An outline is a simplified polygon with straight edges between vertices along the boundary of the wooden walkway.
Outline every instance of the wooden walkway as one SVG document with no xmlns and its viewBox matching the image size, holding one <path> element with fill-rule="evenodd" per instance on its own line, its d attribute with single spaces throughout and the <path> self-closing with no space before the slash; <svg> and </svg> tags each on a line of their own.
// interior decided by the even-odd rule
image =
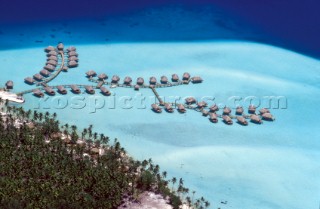
<svg viewBox="0 0 320 209">
<path fill-rule="evenodd" d="M 65 85 L 61 85 L 53 86 L 43 85 L 42 87 L 38 87 L 38 88 L 31 89 L 17 93 L 17 95 L 22 95 L 26 94 L 31 93 L 35 90 L 37 89 L 42 90 L 46 87 L 49 87 L 53 89 L 57 89 L 58 86 L 63 86 L 65 88 L 71 88 L 72 85 L 76 85 L 79 88 L 84 88 L 86 86 L 91 86 L 92 88 L 96 88 L 96 86 L 89 85 L 77 84 L 63 84 Z"/>
<path fill-rule="evenodd" d="M 57 77 L 63 69 L 65 61 L 64 53 L 60 51 L 59 50 L 60 57 L 61 55 L 61 60 L 60 67 L 53 75 L 48 78 L 47 78 L 40 82 L 36 83 L 37 86 L 43 85 L 48 83 Z"/>
<path fill-rule="evenodd" d="M 156 90 L 154 89 L 156 88 L 150 87 L 153 92 L 158 100 L 161 106 L 164 106 L 165 103 L 163 101 L 160 97 Z"/>
</svg>

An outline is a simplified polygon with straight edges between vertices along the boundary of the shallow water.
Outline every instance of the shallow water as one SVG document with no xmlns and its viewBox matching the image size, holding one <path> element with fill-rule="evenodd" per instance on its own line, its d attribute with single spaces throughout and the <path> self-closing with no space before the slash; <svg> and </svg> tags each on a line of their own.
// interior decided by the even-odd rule
<svg viewBox="0 0 320 209">
<path fill-rule="evenodd" d="M 177 96 L 183 97 L 192 96 L 199 98 L 210 97 L 215 99 L 208 104 L 216 103 L 222 105 L 235 106 L 234 96 L 243 98 L 240 103 L 247 106 L 246 98 L 254 96 L 256 104 L 261 99 L 261 106 L 266 106 L 265 96 L 282 96 L 279 109 L 273 102 L 271 110 L 277 120 L 273 122 L 264 122 L 261 126 L 250 123 L 247 128 L 236 124 L 228 126 L 221 122 L 214 124 L 197 112 L 189 111 L 185 114 L 171 113 L 156 114 L 149 109 L 154 97 L 150 89 L 141 89 L 138 93 L 130 89 L 118 88 L 112 89 L 114 97 L 91 96 L 82 94 L 87 102 L 83 109 L 71 109 L 72 94 L 62 97 L 70 103 L 66 108 L 58 109 L 53 98 L 45 102 L 31 95 L 25 95 L 25 108 L 35 109 L 40 104 L 40 110 L 58 113 L 59 118 L 63 123 L 77 124 L 79 130 L 93 123 L 95 131 L 102 132 L 111 137 L 117 137 L 132 156 L 141 159 L 150 157 L 172 176 L 183 177 L 186 185 L 211 202 L 212 208 L 222 208 L 297 209 L 318 207 L 319 202 L 320 180 L 318 176 L 320 170 L 319 135 L 319 113 L 316 109 L 320 96 L 319 90 L 320 66 L 319 61 L 287 50 L 264 44 L 235 40 L 226 41 L 180 42 L 153 42 L 78 44 L 77 48 L 80 58 L 80 66 L 60 75 L 49 85 L 68 84 L 90 84 L 85 77 L 85 72 L 93 68 L 97 73 L 116 74 L 123 78 L 128 75 L 135 81 L 137 77 L 144 77 L 146 81 L 151 76 L 155 76 L 159 79 L 163 75 L 170 77 L 173 72 L 181 75 L 187 70 L 191 75 L 200 75 L 205 81 L 201 84 L 192 84 L 169 88 L 158 89 L 159 94 L 169 100 Z M 15 82 L 15 92 L 31 88 L 22 82 L 25 77 L 30 76 L 41 70 L 45 57 L 42 47 L 0 51 L 1 73 L 0 84 L 10 79 Z M 130 104 L 134 107 L 127 109 L 124 101 L 127 96 L 135 98 Z M 105 102 L 105 106 L 94 110 L 94 98 L 99 102 Z M 139 104 L 139 93 L 146 97 L 145 108 Z M 225 30 L 220 28 L 219 33 L 223 34 Z M 114 98 L 116 102 L 115 108 L 112 106 Z M 228 200 L 226 205 L 219 202 Z"/>
</svg>

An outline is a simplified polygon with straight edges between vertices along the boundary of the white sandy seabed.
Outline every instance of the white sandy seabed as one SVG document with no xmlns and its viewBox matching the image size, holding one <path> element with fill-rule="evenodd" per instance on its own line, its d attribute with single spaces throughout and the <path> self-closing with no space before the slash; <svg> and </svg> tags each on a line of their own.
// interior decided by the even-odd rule
<svg viewBox="0 0 320 209">
<path fill-rule="evenodd" d="M 239 41 L 217 42 L 176 43 L 151 43 L 84 45 L 77 46 L 80 57 L 80 67 L 63 74 L 54 80 L 51 84 L 89 83 L 84 76 L 87 70 L 93 69 L 99 73 L 104 72 L 110 75 L 117 74 L 122 78 L 128 74 L 134 80 L 141 75 L 147 80 L 151 76 L 156 76 L 159 80 L 161 75 L 182 74 L 187 71 L 192 75 L 200 75 L 205 81 L 201 84 L 159 89 L 158 93 L 162 96 L 194 96 L 198 98 L 210 95 L 216 99 L 208 104 L 214 103 L 232 105 L 228 99 L 233 96 L 242 97 L 238 102 L 247 105 L 244 99 L 252 95 L 265 106 L 264 96 L 281 96 L 280 107 L 272 106 L 271 112 L 276 117 L 276 121 L 257 125 L 250 123 L 248 127 L 237 125 L 227 126 L 220 121 L 217 125 L 211 123 L 197 112 L 189 111 L 184 115 L 176 112 L 172 114 L 166 113 L 156 114 L 149 109 L 151 102 L 147 99 L 146 109 L 139 109 L 133 101 L 132 109 L 121 108 L 121 96 L 135 96 L 137 92 L 130 89 L 111 89 L 116 95 L 117 104 L 115 110 L 108 105 L 92 113 L 88 105 L 82 109 L 72 109 L 69 104 L 65 109 L 54 108 L 52 99 L 40 104 L 44 111 L 57 112 L 61 121 L 78 124 L 79 129 L 93 123 L 96 132 L 102 132 L 112 137 L 118 137 L 130 154 L 139 159 L 151 158 L 172 176 L 183 177 L 186 185 L 211 202 L 212 208 L 263 209 L 293 209 L 318 208 L 320 191 L 320 155 L 319 112 L 317 108 L 320 101 L 320 62 L 316 60 L 290 51 L 267 45 Z M 1 63 L 1 84 L 10 79 L 14 81 L 16 91 L 31 88 L 23 83 L 23 78 L 34 74 L 40 70 L 44 62 L 44 52 L 39 48 L 0 51 Z M 31 95 L 26 95 L 25 108 L 35 109 L 39 100 Z M 139 91 L 146 97 L 153 96 L 149 89 Z M 66 97 L 70 102 L 73 95 L 69 93 Z M 84 94 L 86 101 L 91 97 Z M 223 205 L 221 201 L 228 201 Z"/>
</svg>

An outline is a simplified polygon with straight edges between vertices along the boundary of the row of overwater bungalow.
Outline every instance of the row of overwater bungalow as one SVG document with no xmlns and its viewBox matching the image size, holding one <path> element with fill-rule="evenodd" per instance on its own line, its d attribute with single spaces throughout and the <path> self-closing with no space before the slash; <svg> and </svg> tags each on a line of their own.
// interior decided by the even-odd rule
<svg viewBox="0 0 320 209">
<path fill-rule="evenodd" d="M 188 73 L 184 73 L 182 77 L 182 82 L 187 84 L 190 80 L 194 83 L 200 83 L 204 80 L 201 77 L 197 76 L 191 78 L 190 74 Z M 164 85 L 169 84 L 169 79 L 165 76 L 161 76 L 160 80 L 160 84 L 157 82 L 157 78 L 153 76 L 149 78 L 149 84 L 151 85 Z M 136 85 L 134 87 L 137 91 L 143 84 L 144 86 L 145 82 L 144 78 L 140 77 L 138 77 L 136 81 Z M 126 76 L 123 81 L 123 84 L 126 85 L 131 86 L 132 81 L 132 77 Z M 114 84 L 118 84 L 120 80 L 120 76 L 114 75 L 111 79 L 111 83 Z M 89 70 L 86 74 L 87 77 L 90 78 L 97 76 L 97 73 L 93 70 Z M 104 73 L 98 75 L 98 79 L 101 81 L 108 79 L 108 76 Z M 173 82 L 180 82 L 179 77 L 177 74 L 173 74 L 171 80 Z"/>
<path fill-rule="evenodd" d="M 235 109 L 236 116 L 231 115 L 232 110 L 228 107 L 224 107 L 223 110 L 222 115 L 220 115 L 216 112 L 219 111 L 219 107 L 215 104 L 209 107 L 209 111 L 205 110 L 208 104 L 204 101 L 196 102 L 195 98 L 191 97 L 185 98 L 186 105 L 181 104 L 177 104 L 177 108 L 178 112 L 182 113 L 186 113 L 186 107 L 190 109 L 196 109 L 202 112 L 202 116 L 209 116 L 209 120 L 214 123 L 218 123 L 218 118 L 221 117 L 224 123 L 230 125 L 234 124 L 232 119 L 236 119 L 238 123 L 245 126 L 248 125 L 247 119 L 250 119 L 250 121 L 257 124 L 261 124 L 263 120 L 271 121 L 276 120 L 267 108 L 263 108 L 259 110 L 259 114 L 256 113 L 256 108 L 253 104 L 248 107 L 248 112 L 251 115 L 245 115 L 243 107 L 240 106 Z M 165 103 L 164 108 L 167 112 L 172 113 L 174 110 L 171 103 Z M 162 108 L 157 104 L 152 104 L 152 110 L 157 113 L 162 113 Z M 196 106 L 191 106 L 192 104 L 196 104 Z"/>
<path fill-rule="evenodd" d="M 78 85 L 71 85 L 69 86 L 68 86 L 71 90 L 72 93 L 76 94 L 80 94 L 81 92 L 81 90 Z M 61 85 L 57 86 L 56 85 L 57 92 L 64 95 L 67 94 L 67 90 L 65 86 Z M 43 88 L 43 89 L 47 94 L 51 96 L 55 95 L 55 92 L 52 87 L 47 86 Z M 88 94 L 95 94 L 95 90 L 93 86 L 86 85 L 84 86 L 83 86 L 85 90 Z M 39 97 L 43 97 L 44 95 L 44 94 L 41 90 L 41 88 L 37 88 L 32 91 L 35 96 Z M 101 93 L 106 96 L 110 96 L 111 94 L 111 93 L 107 88 L 102 86 L 100 89 Z"/>
</svg>

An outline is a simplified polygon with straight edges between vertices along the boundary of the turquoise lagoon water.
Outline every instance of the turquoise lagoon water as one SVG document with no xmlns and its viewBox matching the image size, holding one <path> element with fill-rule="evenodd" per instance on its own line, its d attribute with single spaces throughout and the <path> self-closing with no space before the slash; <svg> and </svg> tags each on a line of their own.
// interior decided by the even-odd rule
<svg viewBox="0 0 320 209">
<path fill-rule="evenodd" d="M 266 122 L 262 125 L 249 124 L 248 128 L 235 124 L 229 127 L 221 122 L 214 124 L 197 112 L 189 111 L 185 114 L 171 113 L 156 114 L 149 109 L 154 98 L 150 89 L 143 89 L 136 93 L 133 89 L 116 88 L 112 89 L 114 96 L 97 98 L 83 93 L 87 105 L 81 109 L 71 108 L 73 94 L 62 97 L 70 104 L 62 109 L 58 109 L 53 98 L 45 102 L 31 95 L 25 95 L 25 108 L 34 109 L 40 105 L 40 111 L 56 112 L 63 123 L 76 124 L 79 130 L 93 123 L 95 131 L 104 133 L 113 138 L 117 137 L 130 154 L 138 159 L 151 158 L 172 176 L 183 177 L 186 185 L 211 202 L 212 208 L 277 209 L 293 209 L 318 208 L 320 191 L 320 155 L 319 112 L 317 108 L 320 101 L 319 83 L 320 73 L 320 61 L 297 53 L 270 45 L 237 40 L 233 32 L 229 40 L 162 42 L 112 42 L 83 44 L 79 39 L 67 39 L 73 44 L 77 44 L 77 49 L 80 56 L 80 66 L 60 75 L 49 85 L 68 84 L 90 84 L 85 77 L 85 72 L 92 69 L 99 73 L 116 74 L 123 78 L 128 75 L 135 79 L 141 76 L 147 80 L 151 75 L 159 78 L 163 75 L 171 76 L 172 72 L 181 75 L 187 70 L 191 75 L 200 75 L 205 81 L 201 84 L 193 84 L 169 88 L 158 89 L 159 94 L 169 100 L 177 97 L 194 96 L 198 98 L 216 98 L 208 104 L 216 103 L 220 105 L 235 105 L 233 98 L 243 98 L 240 103 L 246 105 L 245 98 L 254 96 L 256 102 L 261 99 L 261 106 L 266 105 L 264 96 L 281 96 L 280 108 L 273 104 L 271 111 L 277 119 L 273 122 Z M 23 83 L 23 79 L 36 73 L 41 69 L 45 60 L 43 49 L 50 40 L 46 38 L 42 46 L 29 48 L 0 50 L 1 71 L 0 84 L 10 79 L 15 82 L 15 92 L 32 88 Z M 145 108 L 139 103 L 140 94 L 146 97 Z M 218 34 L 228 34 L 225 28 L 215 27 Z M 93 111 L 93 102 L 96 98 L 99 108 Z M 124 99 L 133 96 L 133 100 L 125 104 Z M 105 107 L 99 106 L 103 100 Z M 228 200 L 227 204 L 220 203 Z M 30 34 L 37 33 L 30 30 Z M 132 108 L 125 108 L 131 104 Z"/>
</svg>

